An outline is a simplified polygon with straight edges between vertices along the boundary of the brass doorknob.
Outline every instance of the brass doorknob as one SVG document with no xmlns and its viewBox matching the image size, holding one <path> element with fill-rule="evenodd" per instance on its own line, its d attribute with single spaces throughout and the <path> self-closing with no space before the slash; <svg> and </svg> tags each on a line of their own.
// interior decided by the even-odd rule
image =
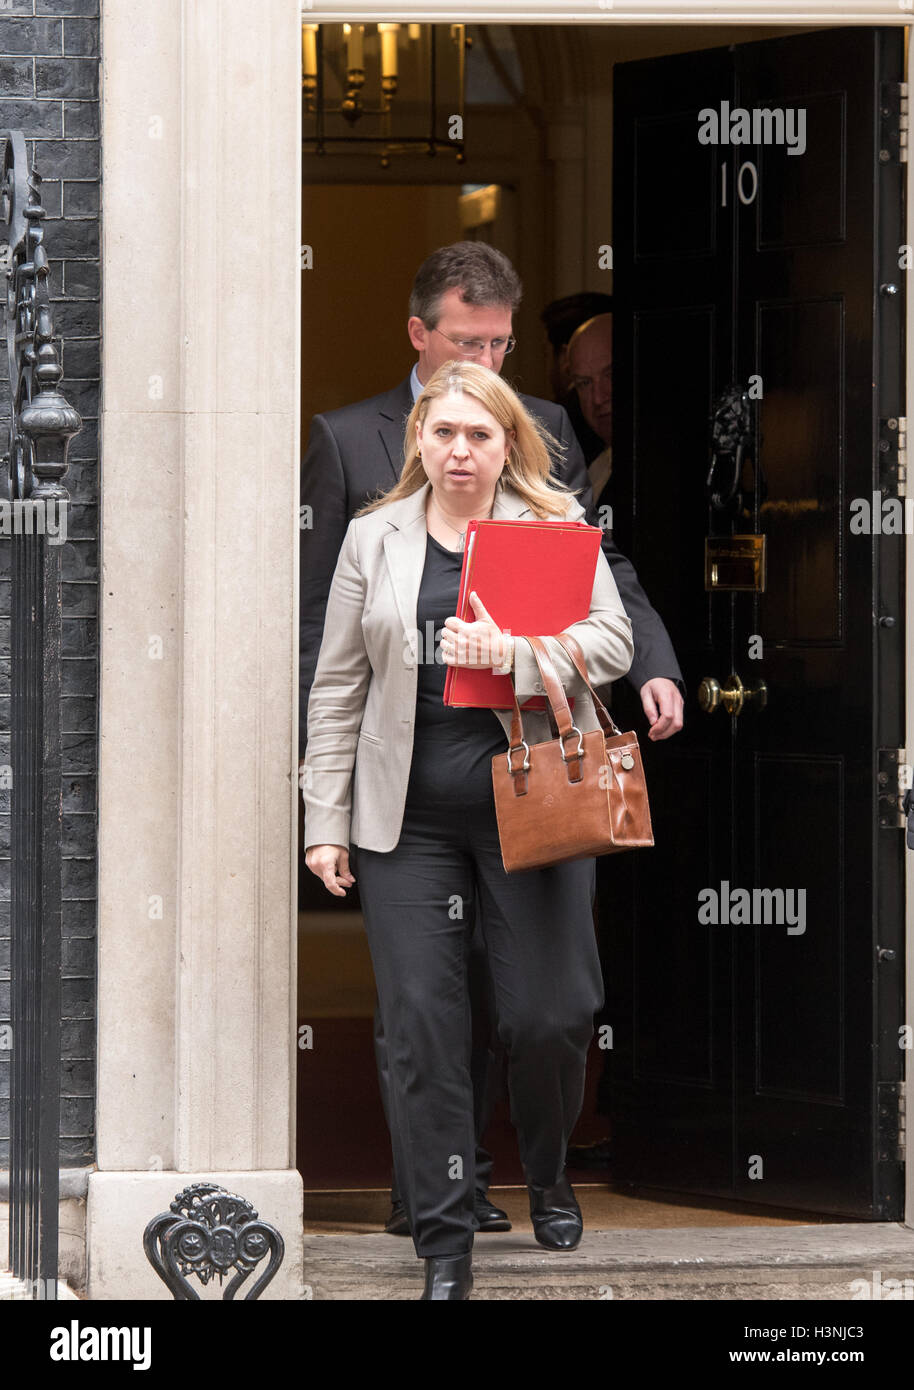
<svg viewBox="0 0 914 1390">
<path fill-rule="evenodd" d="M 713 677 L 705 677 L 700 683 L 698 691 L 698 699 L 701 709 L 707 713 L 712 713 L 718 708 L 721 698 L 721 688 L 718 680 Z"/>
<path fill-rule="evenodd" d="M 767 685 L 761 679 L 749 687 L 744 686 L 739 676 L 735 672 L 730 675 L 727 683 L 723 687 L 715 677 L 706 677 L 701 681 L 698 692 L 699 705 L 705 713 L 712 713 L 721 706 L 733 717 L 738 716 L 746 706 L 750 705 L 759 710 L 763 709 L 767 702 Z"/>
</svg>

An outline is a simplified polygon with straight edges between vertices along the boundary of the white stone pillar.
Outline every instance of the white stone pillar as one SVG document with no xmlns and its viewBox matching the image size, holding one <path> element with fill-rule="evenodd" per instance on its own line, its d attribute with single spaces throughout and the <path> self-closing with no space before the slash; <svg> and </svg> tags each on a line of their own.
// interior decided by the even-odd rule
<svg viewBox="0 0 914 1390">
<path fill-rule="evenodd" d="M 300 335 L 300 0 L 155 0 L 115 0 L 102 6 L 103 308 L 103 396 L 101 426 L 101 651 L 99 829 L 98 1172 L 90 1177 L 87 1228 L 90 1298 L 169 1298 L 141 1249 L 144 1225 L 190 1182 L 212 1179 L 247 1198 L 286 1240 L 285 1264 L 263 1297 L 302 1297 L 301 1179 L 294 1166 L 296 768 L 296 628 Z"/>
</svg>

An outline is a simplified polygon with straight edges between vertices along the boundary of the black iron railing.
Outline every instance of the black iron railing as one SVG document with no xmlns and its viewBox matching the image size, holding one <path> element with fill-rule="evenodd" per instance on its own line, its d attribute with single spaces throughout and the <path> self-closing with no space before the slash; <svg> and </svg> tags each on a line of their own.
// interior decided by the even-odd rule
<svg viewBox="0 0 914 1390">
<path fill-rule="evenodd" d="M 4 308 L 10 384 L 9 448 L 3 458 L 5 483 L 0 493 L 0 528 L 12 540 L 11 599 L 11 868 L 10 1265 L 14 1274 L 29 1284 L 35 1298 L 56 1299 L 58 1255 L 60 1060 L 61 790 L 60 713 L 61 603 L 61 547 L 66 538 L 68 494 L 62 484 L 70 441 L 82 420 L 57 389 L 62 370 L 54 343 L 40 197 L 41 178 L 34 166 L 29 170 L 23 133 L 0 130 L 0 242 L 7 284 Z"/>
</svg>

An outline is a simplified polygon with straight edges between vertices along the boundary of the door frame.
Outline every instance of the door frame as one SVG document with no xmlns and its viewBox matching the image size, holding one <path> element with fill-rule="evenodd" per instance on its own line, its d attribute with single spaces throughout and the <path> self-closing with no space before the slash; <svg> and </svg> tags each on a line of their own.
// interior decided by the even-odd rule
<svg viewBox="0 0 914 1390">
<path fill-rule="evenodd" d="M 826 12 L 799 7 L 787 15 L 778 0 L 730 0 L 722 5 L 706 0 L 689 0 L 688 12 L 671 22 L 669 0 L 638 0 L 632 4 L 597 1 L 597 6 L 576 0 L 528 0 L 474 5 L 470 16 L 448 0 L 423 0 L 419 3 L 400 2 L 383 10 L 384 20 L 408 22 L 451 22 L 547 24 L 551 25 L 600 24 L 628 26 L 654 24 L 667 28 L 747 24 L 756 27 L 767 23 L 798 29 L 862 26 L 905 27 L 905 81 L 909 80 L 909 51 L 910 29 L 901 6 L 909 0 L 865 0 L 859 4 L 834 0 Z M 905 623 L 906 737 L 907 762 L 914 761 L 914 539 L 906 536 L 905 553 L 906 618 Z M 302 0 L 302 11 L 312 22 L 373 21 L 379 17 L 379 9 L 340 0 Z M 905 957 L 907 1016 L 911 1023 L 911 1003 L 914 999 L 914 850 L 905 855 Z M 905 345 L 906 357 L 906 399 L 914 401 L 914 295 L 906 295 Z M 914 158 L 907 163 L 905 243 L 914 246 Z M 905 1225 L 914 1229 L 914 1163 L 908 1158 L 905 1174 Z M 914 17 L 914 0 L 906 12 Z M 913 1069 L 906 1067 L 907 1081 Z"/>
</svg>

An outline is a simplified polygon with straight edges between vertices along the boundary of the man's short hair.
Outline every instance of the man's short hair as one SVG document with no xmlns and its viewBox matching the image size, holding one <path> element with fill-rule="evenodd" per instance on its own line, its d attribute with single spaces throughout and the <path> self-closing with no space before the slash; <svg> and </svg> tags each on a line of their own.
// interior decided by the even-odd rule
<svg viewBox="0 0 914 1390">
<path fill-rule="evenodd" d="M 452 289 L 458 289 L 464 302 L 479 307 L 510 306 L 512 314 L 516 312 L 522 297 L 522 283 L 508 257 L 484 242 L 462 241 L 437 249 L 422 263 L 415 277 L 409 302 L 409 316 L 420 318 L 427 327 L 436 328 L 440 315 L 440 302 L 443 294 Z"/>
</svg>

